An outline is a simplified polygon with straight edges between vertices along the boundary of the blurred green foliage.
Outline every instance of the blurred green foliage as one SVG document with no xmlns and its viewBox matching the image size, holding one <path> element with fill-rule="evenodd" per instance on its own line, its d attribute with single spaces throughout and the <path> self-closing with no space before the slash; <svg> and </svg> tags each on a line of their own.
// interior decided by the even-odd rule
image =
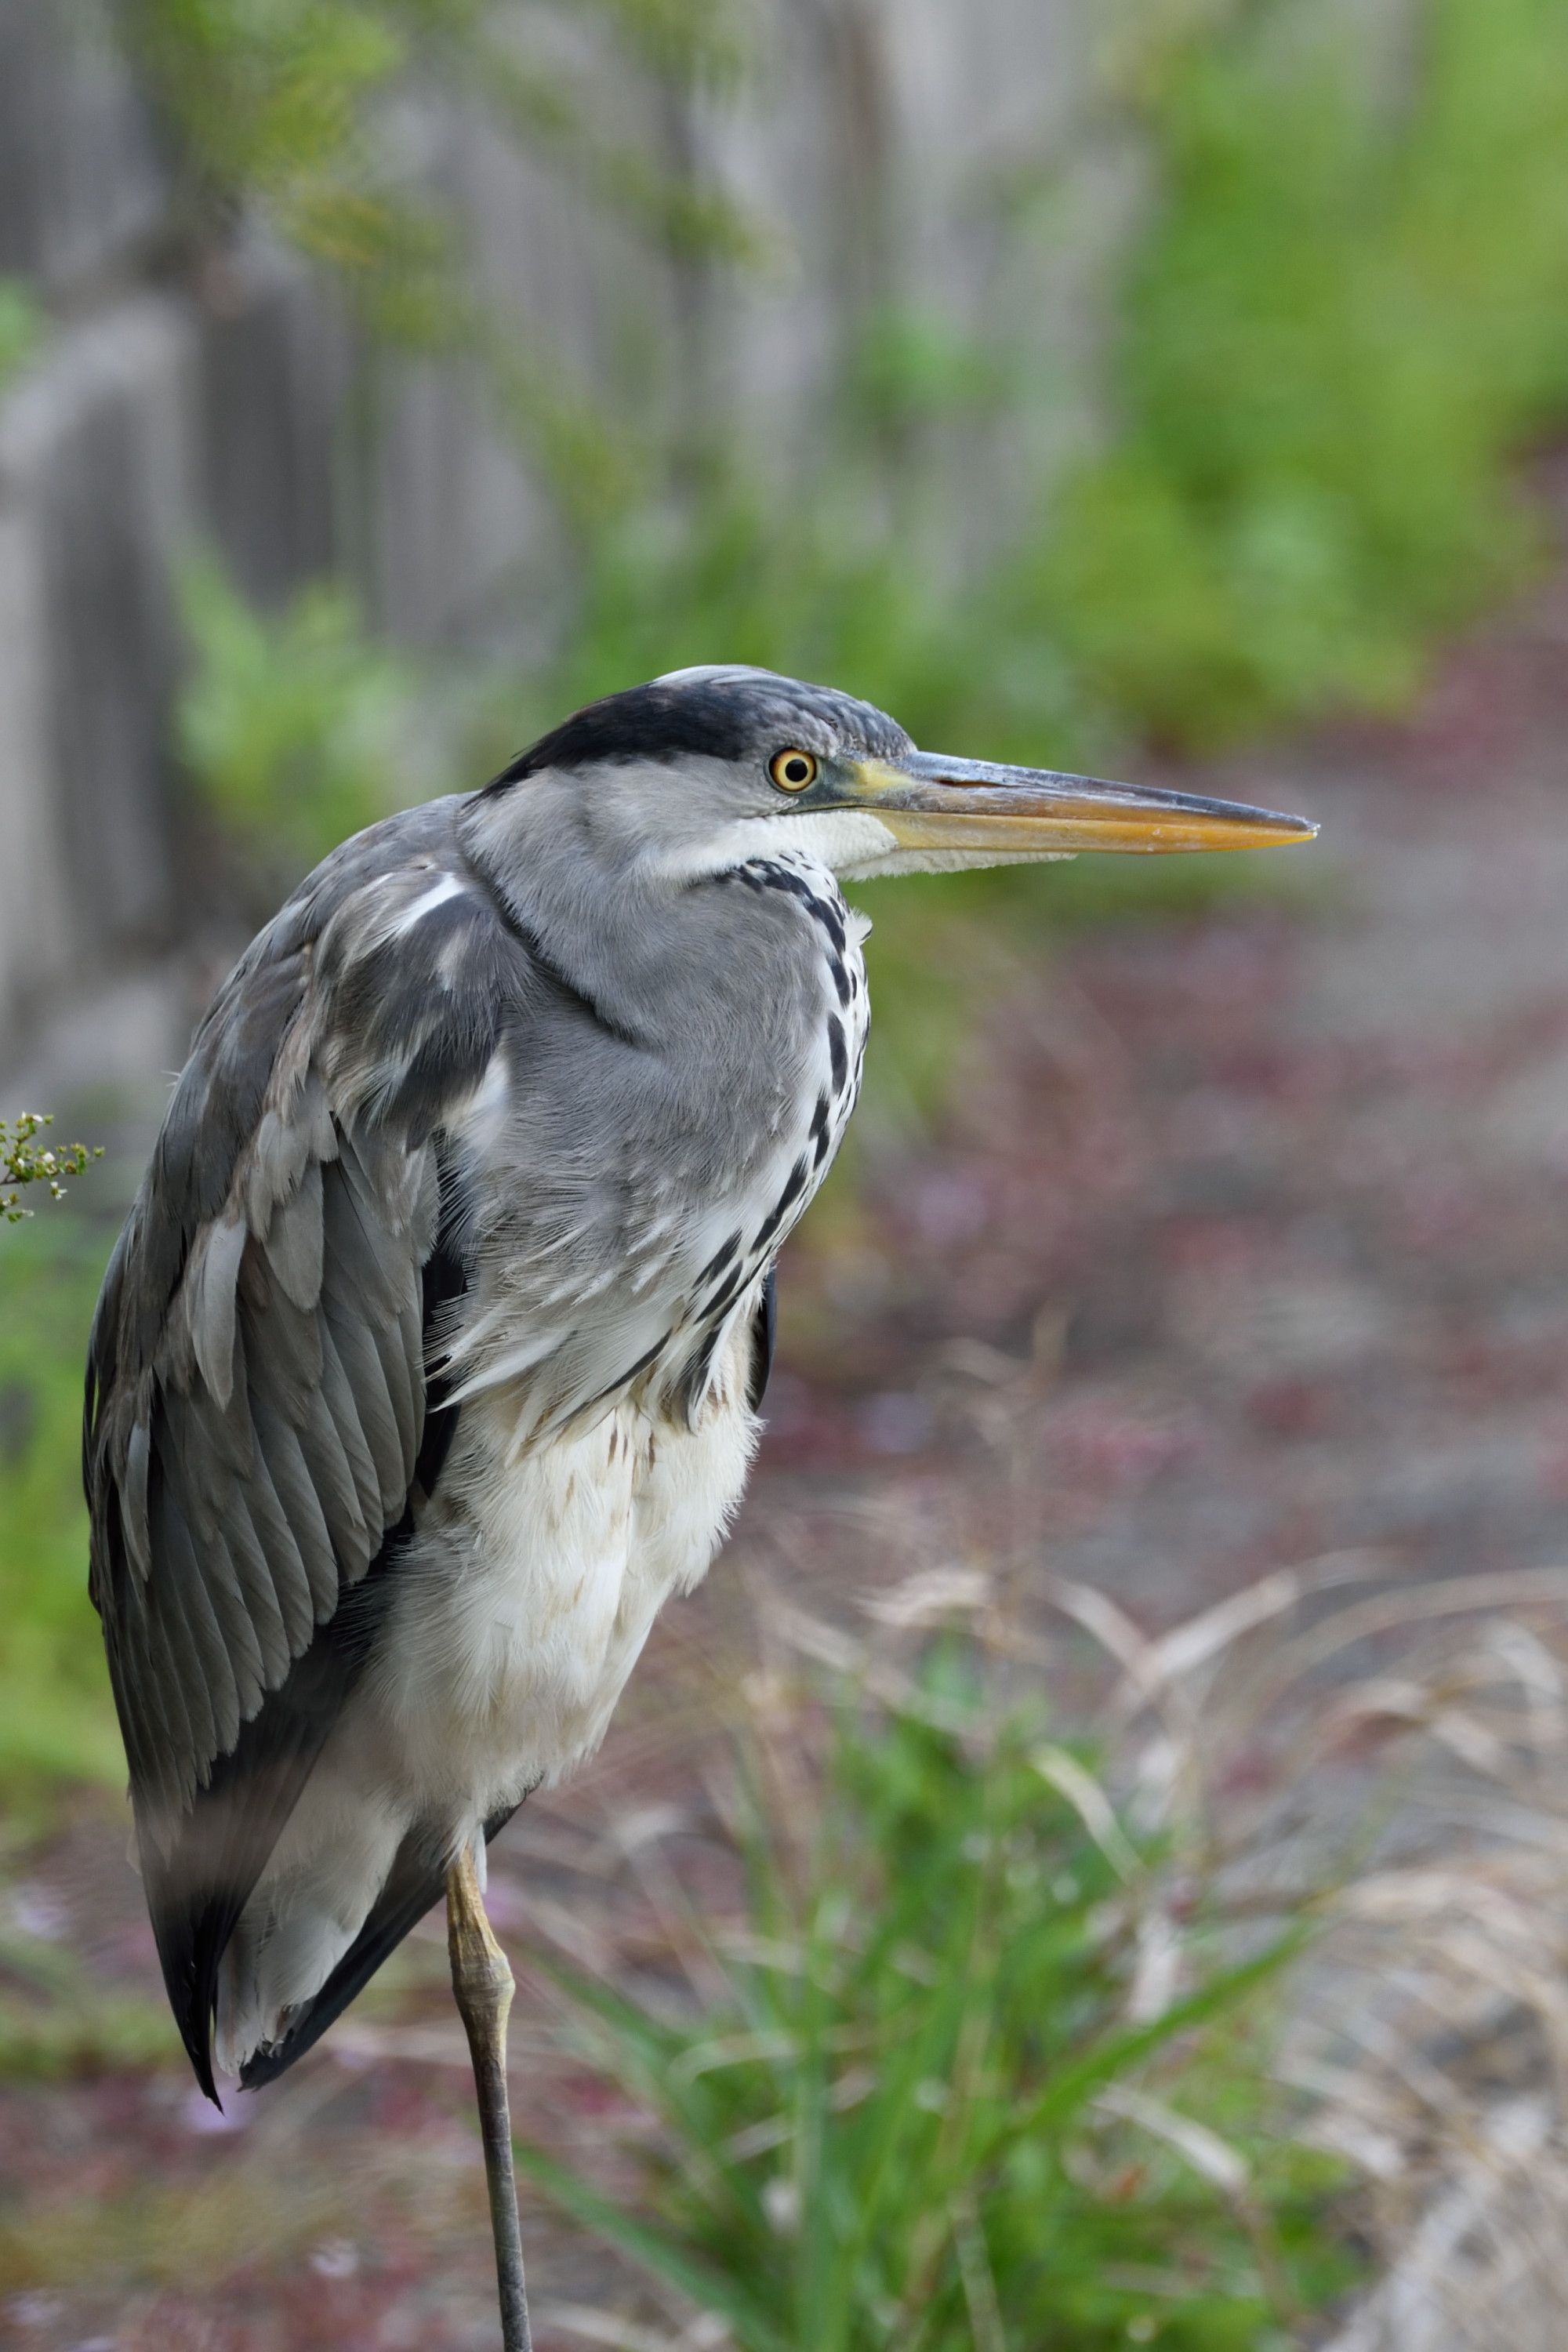
<svg viewBox="0 0 1568 2352">
<path fill-rule="evenodd" d="M 559 703 L 716 654 L 837 680 L 898 711 L 921 740 L 998 755 L 1093 759 L 1131 740 L 1192 751 L 1343 705 L 1394 708 L 1413 690 L 1434 636 L 1520 582 L 1538 541 L 1510 470 L 1523 446 L 1568 415 L 1568 13 L 1546 0 L 1415 0 L 1400 10 L 1321 9 L 1308 0 L 1237 0 L 1217 10 L 1139 10 L 1107 70 L 1107 96 L 1151 160 L 1152 194 L 1125 260 L 1105 386 L 1101 444 L 1047 485 L 1021 480 L 1003 526 L 960 538 L 931 506 L 919 438 L 888 467 L 889 425 L 960 426 L 1029 403 L 1029 369 L 1018 354 L 972 352 L 918 321 L 870 320 L 821 436 L 822 469 L 773 493 L 742 449 L 718 450 L 685 518 L 624 518 L 590 549 L 585 595 L 552 688 Z"/>
<path fill-rule="evenodd" d="M 20 279 L 0 277 L 0 388 L 26 364 L 40 340 L 43 324 L 41 310 L 30 289 Z"/>
<path fill-rule="evenodd" d="M 180 753 L 210 803 L 265 870 L 259 878 L 268 889 L 286 888 L 331 846 L 390 812 L 440 787 L 440 770 L 430 744 L 418 672 L 368 635 L 353 594 L 343 586 L 322 581 L 306 589 L 280 616 L 267 616 L 251 608 L 211 559 L 186 567 L 181 604 L 195 661 L 179 711 Z"/>
<path fill-rule="evenodd" d="M 1051 638 L 1086 707 L 1127 719 L 1145 736 L 1197 748 L 1340 704 L 1395 705 L 1412 691 L 1431 638 L 1516 583 L 1537 539 L 1510 469 L 1522 446 L 1568 415 L 1568 15 L 1552 0 L 1419 0 L 1409 7 L 1350 11 L 1281 0 L 1253 0 L 1152 65 L 1128 95 L 1159 157 L 1161 197 L 1132 257 L 1113 370 L 1109 447 L 1074 478 L 1021 572 L 1016 610 Z"/>
<path fill-rule="evenodd" d="M 143 1996 L 105 1987 L 91 1961 L 68 1944 L 0 1926 L 0 2081 L 52 2080 L 119 2067 L 142 2070 L 168 2061 L 170 2035 L 166 2011 Z M 0 2223 L 0 2272 L 4 2269 L 5 2227 Z"/>
<path fill-rule="evenodd" d="M 331 273 L 374 338 L 392 346 L 476 362 L 500 422 L 514 431 L 552 487 L 563 510 L 585 528 L 647 483 L 647 466 L 626 415 L 610 424 L 600 392 L 528 319 L 508 319 L 482 298 L 462 223 L 418 161 L 396 107 L 410 82 L 464 101 L 568 182 L 578 194 L 668 254 L 734 261 L 752 260 L 767 244 L 760 226 L 697 172 L 607 131 L 601 83 L 620 66 L 670 89 L 711 88 L 734 77 L 741 58 L 728 0 L 550 0 L 509 16 L 487 0 L 110 0 L 123 41 L 176 130 L 186 223 L 196 238 L 222 234 L 240 205 L 256 207 L 275 231 Z"/>
<path fill-rule="evenodd" d="M 123 1780 L 124 1766 L 110 1700 L 100 1635 L 86 1588 L 86 1523 L 79 1469 L 83 1340 L 102 1266 L 100 1238 L 79 1228 L 68 1213 L 61 1225 L 36 1226 L 3 1247 L 4 1314 L 0 1316 L 0 1779 L 10 1795 L 55 1779 Z"/>
<path fill-rule="evenodd" d="M 1058 2352 L 1110 2352 L 1132 2341 L 1194 2352 L 1279 2352 L 1354 2276 L 1333 2216 L 1334 2165 L 1289 2139 L 1264 2079 L 1260 2005 L 1290 1941 L 1238 1962 L 1212 1948 L 1184 1995 L 1152 2020 L 1128 2015 L 1143 1894 L 1158 1880 L 1159 1856 L 1121 1822 L 1081 1758 L 1053 1748 L 1032 1708 L 998 1715 L 964 1652 L 938 1653 L 905 1706 L 876 1707 L 858 1680 L 830 1692 L 836 1736 L 819 1773 L 797 1718 L 749 1755 L 738 1834 L 747 1878 L 744 1918 L 712 1926 L 710 1901 L 680 1913 L 643 2000 L 562 1962 L 553 1965 L 586 2065 L 619 2095 L 599 2117 L 589 2172 L 525 2147 L 524 2168 L 555 2201 L 644 2271 L 724 2322 L 745 2352 L 963 2352 L 1048 2343 Z M 671 1992 L 680 1981 L 713 1988 L 700 2007 Z"/>
<path fill-rule="evenodd" d="M 1568 405 L 1568 14 L 1539 0 L 1413 0 L 1401 10 L 1321 10 L 1306 0 L 1235 0 L 1208 9 L 1131 6 L 1104 56 L 1101 103 L 1148 159 L 1148 201 L 1121 260 L 1098 440 L 1047 480 L 1017 479 L 994 518 L 954 511 L 954 450 L 1021 424 L 1039 399 L 1037 363 L 1004 336 L 984 349 L 936 317 L 874 305 L 846 340 L 803 465 L 781 477 L 734 424 L 665 447 L 636 405 L 616 417 L 510 324 L 483 318 L 432 214 L 413 246 L 358 252 L 349 228 L 317 233 L 315 205 L 352 225 L 364 205 L 399 206 L 375 178 L 374 110 L 414 55 L 434 58 L 528 139 L 578 164 L 599 135 L 583 87 L 498 37 L 478 0 L 122 0 L 205 172 L 259 195 L 308 247 L 383 289 L 382 324 L 412 332 L 425 281 L 441 289 L 430 337 L 482 343 L 503 408 L 520 421 L 578 535 L 575 593 L 553 587 L 556 652 L 508 696 L 513 742 L 574 703 L 666 668 L 721 656 L 837 680 L 897 711 L 921 740 L 980 752 L 1103 764 L 1135 740 L 1191 751 L 1347 703 L 1388 708 L 1411 692 L 1432 637 L 1521 579 L 1536 541 L 1510 466 Z M 642 69 L 685 93 L 739 75 L 745 48 L 721 0 L 608 0 L 586 12 Z M 708 229 L 656 201 L 657 163 L 600 157 L 590 184 L 624 200 L 661 241 L 741 261 L 758 248 L 706 182 L 679 182 Z M 1051 209 L 1015 205 L 999 235 L 1051 236 Z"/>
<path fill-rule="evenodd" d="M 384 110 L 413 71 L 476 97 L 534 143 L 573 160 L 598 193 L 698 245 L 731 243 L 740 233 L 716 203 L 682 208 L 680 189 L 662 184 L 651 163 L 595 145 L 592 87 L 572 73 L 556 45 L 547 64 L 513 42 L 490 0 L 115 0 L 122 35 L 178 127 L 196 202 L 258 201 L 281 234 L 340 272 L 360 299 L 389 302 L 376 320 L 421 339 L 444 333 L 452 320 L 451 223 L 433 194 L 402 184 L 402 161 Z M 721 0 L 605 0 L 578 10 L 563 3 L 537 12 L 564 21 L 586 16 L 650 71 L 714 80 L 732 69 L 736 55 Z M 407 299 L 412 286 L 429 308 Z"/>
</svg>

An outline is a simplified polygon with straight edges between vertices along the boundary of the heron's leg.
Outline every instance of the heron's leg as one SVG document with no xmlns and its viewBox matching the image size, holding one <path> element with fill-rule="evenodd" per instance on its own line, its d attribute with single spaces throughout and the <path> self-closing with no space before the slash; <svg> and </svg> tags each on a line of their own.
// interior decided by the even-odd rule
<svg viewBox="0 0 1568 2352">
<path fill-rule="evenodd" d="M 479 2104 L 497 2269 L 504 2352 L 531 2352 L 510 2128 L 506 2066 L 507 2022 L 515 1986 L 510 1968 L 488 1920 L 479 1889 L 473 1850 L 466 1843 L 447 1877 L 448 1946 L 455 1996 L 469 2043 Z"/>
</svg>

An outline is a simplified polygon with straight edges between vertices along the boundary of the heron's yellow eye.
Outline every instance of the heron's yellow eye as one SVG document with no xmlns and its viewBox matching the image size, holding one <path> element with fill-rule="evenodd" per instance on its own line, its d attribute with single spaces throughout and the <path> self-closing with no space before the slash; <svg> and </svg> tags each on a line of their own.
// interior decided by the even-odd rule
<svg viewBox="0 0 1568 2352">
<path fill-rule="evenodd" d="M 814 782 L 819 772 L 819 761 L 813 754 L 795 747 L 778 751 L 770 761 L 770 774 L 774 783 L 782 790 L 792 793 L 803 791 Z"/>
</svg>

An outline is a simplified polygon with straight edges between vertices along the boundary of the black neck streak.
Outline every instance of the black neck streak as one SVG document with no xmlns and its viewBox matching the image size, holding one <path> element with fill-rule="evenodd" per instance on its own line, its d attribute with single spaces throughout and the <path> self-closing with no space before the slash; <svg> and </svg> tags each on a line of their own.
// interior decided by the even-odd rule
<svg viewBox="0 0 1568 2352">
<path fill-rule="evenodd" d="M 464 857 L 469 871 L 487 891 L 505 929 L 524 949 L 533 967 L 568 1001 L 575 1005 L 604 1032 L 624 1045 L 640 1050 L 646 1046 L 647 1038 L 609 1013 L 591 993 L 567 973 L 552 956 L 533 929 L 519 914 L 506 895 L 471 858 Z"/>
</svg>

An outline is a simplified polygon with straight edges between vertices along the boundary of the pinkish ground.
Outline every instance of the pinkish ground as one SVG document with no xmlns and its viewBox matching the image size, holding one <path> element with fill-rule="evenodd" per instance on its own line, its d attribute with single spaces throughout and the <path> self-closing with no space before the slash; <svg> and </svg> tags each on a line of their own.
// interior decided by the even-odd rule
<svg viewBox="0 0 1568 2352">
<path fill-rule="evenodd" d="M 1394 1575 L 1430 1576 L 1568 1557 L 1568 571 L 1447 660 L 1409 724 L 1341 730 L 1192 780 L 1321 818 L 1329 887 L 1319 899 L 1089 934 L 994 1003 L 951 1121 L 931 1147 L 874 1175 L 865 1211 L 787 1269 L 784 1340 L 770 1436 L 737 1543 L 700 1599 L 672 1613 L 595 1772 L 565 1796 L 529 1808 L 497 1850 L 499 1924 L 568 1897 L 590 1931 L 636 1939 L 641 1899 L 621 1858 L 629 1815 L 695 1800 L 701 1739 L 692 1691 L 743 1671 L 755 1641 L 744 1595 L 753 1568 L 829 1605 L 905 1569 L 968 1562 L 1100 1584 L 1147 1620 L 1171 1620 L 1278 1564 L 1374 1547 Z M 278 2093 L 215 2117 L 170 2059 L 0 2084 L 0 2340 L 32 2352 L 474 2352 L 494 2340 L 481 2191 L 439 1929 L 429 1922 L 380 1989 Z M 38 1850 L 16 1849 L 0 1958 L 47 1969 L 74 1945 L 101 1983 L 151 1993 L 154 1967 L 118 1821 L 91 1798 Z M 530 2209 L 538 2305 L 593 2301 L 605 2285 L 599 2259 Z M 569 2095 L 538 2000 L 524 1984 L 512 2045 L 519 2120 Z M 1033 1362 L 1023 1436 L 986 1434 L 986 1394 Z M 584 2341 L 542 2317 L 541 2352 Z"/>
</svg>

